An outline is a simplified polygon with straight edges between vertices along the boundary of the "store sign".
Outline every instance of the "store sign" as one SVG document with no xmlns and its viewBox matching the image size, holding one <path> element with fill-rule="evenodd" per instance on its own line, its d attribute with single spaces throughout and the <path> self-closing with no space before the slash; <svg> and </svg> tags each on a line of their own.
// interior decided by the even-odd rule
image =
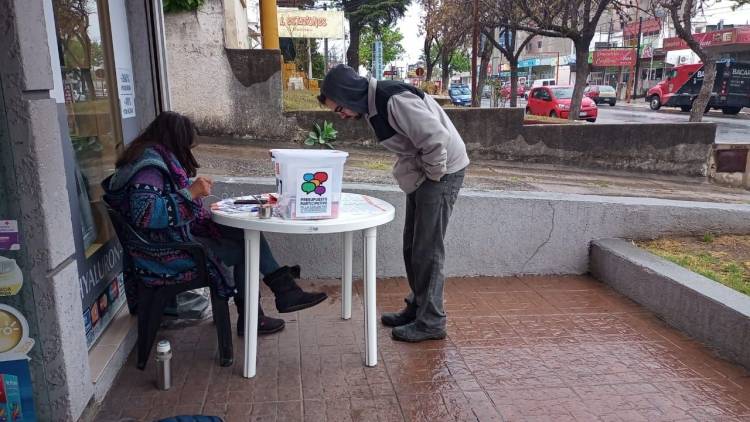
<svg viewBox="0 0 750 422">
<path fill-rule="evenodd" d="M 649 33 L 660 32 L 662 27 L 661 23 L 659 19 L 647 19 L 649 20 L 644 20 L 640 23 L 641 29 L 641 33 Z M 637 20 L 636 22 L 632 22 L 626 25 L 623 30 L 625 37 L 634 36 L 638 35 L 639 26 L 639 22 Z"/>
<path fill-rule="evenodd" d="M 116 71 L 118 83 L 118 91 L 121 109 L 121 116 L 123 119 L 128 118 L 136 117 L 135 106 L 135 100 L 134 83 L 131 69 L 117 68 Z"/>
<path fill-rule="evenodd" d="M 650 45 L 644 45 L 641 51 L 641 58 L 652 58 L 654 55 L 653 47 Z"/>
<path fill-rule="evenodd" d="M 81 298 L 83 307 L 82 316 L 86 330 L 87 343 L 90 348 L 113 318 L 115 313 L 125 301 L 124 288 L 124 282 L 122 278 L 123 250 L 117 239 L 113 239 L 88 258 L 79 257 L 79 277 Z"/>
<path fill-rule="evenodd" d="M 609 50 L 599 50 L 593 52 L 593 65 L 598 67 L 615 66 L 631 66 L 635 64 L 635 60 L 636 54 L 634 49 L 611 49 Z"/>
<path fill-rule="evenodd" d="M 538 58 L 533 58 L 531 59 L 527 59 L 519 61 L 518 66 L 520 68 L 524 68 L 528 67 L 539 66 L 540 64 L 540 59 Z"/>
<path fill-rule="evenodd" d="M 340 39 L 344 39 L 344 13 L 339 11 L 299 10 L 295 9 L 278 9 L 279 29 L 279 36 L 291 38 L 317 38 Z"/>
<path fill-rule="evenodd" d="M 734 28 L 723 30 L 697 34 L 693 34 L 693 38 L 699 43 L 701 47 L 716 47 L 734 44 L 750 44 L 750 28 L 742 27 L 744 28 Z M 668 51 L 681 50 L 690 48 L 685 41 L 678 37 L 664 39 L 663 46 L 663 50 Z"/>
</svg>

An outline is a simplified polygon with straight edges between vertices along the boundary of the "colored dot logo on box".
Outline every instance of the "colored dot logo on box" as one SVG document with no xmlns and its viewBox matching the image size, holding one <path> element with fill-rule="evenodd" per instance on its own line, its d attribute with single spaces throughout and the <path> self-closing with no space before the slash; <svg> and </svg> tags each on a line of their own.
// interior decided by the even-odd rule
<svg viewBox="0 0 750 422">
<path fill-rule="evenodd" d="M 322 185 L 328 180 L 328 174 L 325 172 L 316 172 L 314 173 L 308 173 L 304 174 L 303 179 L 304 181 L 301 186 L 302 191 L 308 194 L 313 193 L 313 192 L 321 196 L 326 192 L 326 187 Z"/>
</svg>

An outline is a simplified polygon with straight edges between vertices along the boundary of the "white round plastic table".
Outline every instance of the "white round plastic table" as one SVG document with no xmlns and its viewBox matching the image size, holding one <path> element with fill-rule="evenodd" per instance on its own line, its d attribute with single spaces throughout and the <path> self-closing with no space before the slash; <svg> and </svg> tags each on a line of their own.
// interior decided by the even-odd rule
<svg viewBox="0 0 750 422">
<path fill-rule="evenodd" d="M 269 219 L 259 219 L 254 212 L 240 212 L 220 208 L 212 210 L 212 220 L 219 224 L 244 230 L 245 252 L 245 342 L 243 375 L 247 378 L 256 376 L 258 310 L 259 294 L 259 256 L 260 232 L 292 234 L 320 234 L 343 233 L 342 294 L 342 319 L 351 319 L 352 281 L 352 261 L 353 231 L 363 230 L 363 254 L 366 366 L 377 366 L 376 286 L 376 243 L 377 227 L 393 220 L 395 213 L 394 207 L 389 203 L 379 199 L 363 195 L 343 193 L 338 218 L 321 220 L 293 220 L 280 218 L 275 216 Z M 231 204 L 235 198 L 219 202 Z"/>
</svg>

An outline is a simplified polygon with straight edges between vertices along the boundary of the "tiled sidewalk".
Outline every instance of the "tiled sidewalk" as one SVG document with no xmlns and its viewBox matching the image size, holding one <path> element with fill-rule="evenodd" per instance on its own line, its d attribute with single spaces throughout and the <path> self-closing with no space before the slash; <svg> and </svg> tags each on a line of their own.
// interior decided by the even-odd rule
<svg viewBox="0 0 750 422">
<path fill-rule="evenodd" d="M 153 361 L 144 373 L 135 368 L 134 355 L 122 371 L 97 417 L 97 421 L 150 420 L 181 414 L 207 414 L 221 416 L 228 421 L 500 421 L 504 420 L 543 421 L 698 421 L 733 420 L 750 421 L 750 374 L 741 368 L 715 357 L 707 348 L 672 329 L 651 314 L 604 285 L 588 277 L 529 277 L 521 278 L 466 278 L 449 280 L 446 287 L 446 306 L 449 317 L 449 339 L 416 344 L 393 342 L 385 326 L 379 330 L 379 366 L 370 369 L 363 366 L 364 335 L 361 284 L 356 286 L 352 321 L 341 321 L 339 287 L 333 279 L 322 286 L 332 298 L 318 307 L 295 314 L 284 314 L 288 327 L 281 333 L 260 338 L 258 376 L 254 379 L 241 378 L 242 342 L 235 338 L 235 366 L 220 369 L 215 360 L 215 331 L 210 322 L 177 330 L 162 330 L 159 335 L 173 342 L 174 386 L 169 392 L 156 391 Z M 379 280 L 377 297 L 379 311 L 400 309 L 407 287 L 404 279 Z M 263 302 L 266 310 L 273 310 L 271 295 L 266 289 Z"/>
</svg>

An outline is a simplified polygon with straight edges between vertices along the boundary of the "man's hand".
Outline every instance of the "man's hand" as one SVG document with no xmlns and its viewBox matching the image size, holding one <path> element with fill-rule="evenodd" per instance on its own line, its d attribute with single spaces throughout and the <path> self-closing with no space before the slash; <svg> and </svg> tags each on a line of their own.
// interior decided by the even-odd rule
<svg viewBox="0 0 750 422">
<path fill-rule="evenodd" d="M 209 178 L 199 176 L 193 182 L 188 189 L 191 194 L 193 199 L 203 198 L 211 194 L 211 189 L 214 182 Z"/>
</svg>

